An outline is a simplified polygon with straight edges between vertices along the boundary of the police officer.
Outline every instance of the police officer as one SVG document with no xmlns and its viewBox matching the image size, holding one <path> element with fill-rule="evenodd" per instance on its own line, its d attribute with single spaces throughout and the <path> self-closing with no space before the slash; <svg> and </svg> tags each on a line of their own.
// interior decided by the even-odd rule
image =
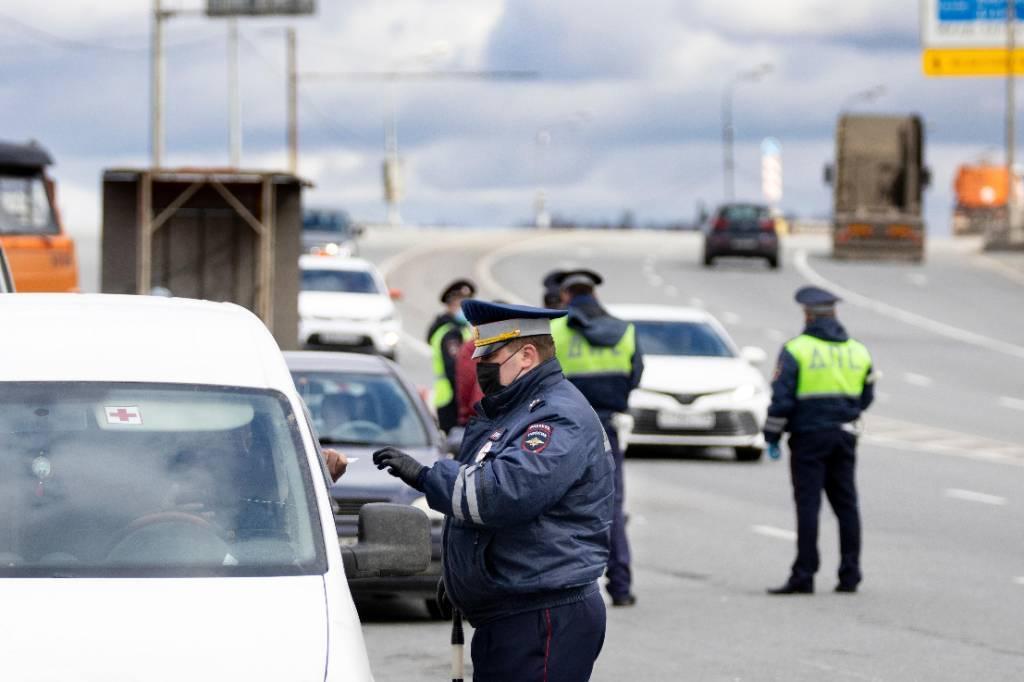
<svg viewBox="0 0 1024 682">
<path fill-rule="evenodd" d="M 439 428 L 447 433 L 458 423 L 458 409 L 455 398 L 455 369 L 457 356 L 464 341 L 468 340 L 470 332 L 468 324 L 460 308 L 461 302 L 475 294 L 477 288 L 470 280 L 460 279 L 452 282 L 442 291 L 440 299 L 447 309 L 433 321 L 427 332 L 427 340 L 431 349 L 435 381 L 433 402 L 437 412 Z"/>
<path fill-rule="evenodd" d="M 556 269 L 547 273 L 542 281 L 543 292 L 542 297 L 543 307 L 550 309 L 559 309 L 564 307 L 561 294 L 560 283 L 566 272 L 560 269 Z"/>
<path fill-rule="evenodd" d="M 855 468 L 858 420 L 862 412 L 870 406 L 874 396 L 872 360 L 865 346 L 850 337 L 835 316 L 835 305 L 840 299 L 826 290 L 815 287 L 804 287 L 797 291 L 795 299 L 804 308 L 806 325 L 803 334 L 787 343 L 780 354 L 772 386 L 773 394 L 764 432 L 773 459 L 779 456 L 779 442 L 784 431 L 789 431 L 790 468 L 797 519 L 797 556 L 788 579 L 781 587 L 767 590 L 771 594 L 808 594 L 814 592 L 814 576 L 819 567 L 817 544 L 819 513 L 823 488 L 838 520 L 840 540 L 839 580 L 835 592 L 855 593 L 861 580 L 860 564 L 861 530 L 855 481 Z"/>
<path fill-rule="evenodd" d="M 614 464 L 601 422 L 583 397 L 562 374 L 551 335 L 551 321 L 565 312 L 468 300 L 462 306 L 476 332 L 477 375 L 485 396 L 467 427 L 459 460 L 438 460 L 431 468 L 390 447 L 373 453 L 374 463 L 424 493 L 430 507 L 446 515 L 443 539 L 443 584 L 451 602 L 476 627 L 471 647 L 475 680 L 553 681 L 568 682 L 588 680 L 604 641 L 606 613 L 597 581 L 606 565 L 614 492 Z"/>
<path fill-rule="evenodd" d="M 558 358 L 568 379 L 581 391 L 600 418 L 610 441 L 616 465 L 615 482 L 615 507 L 611 532 L 611 543 L 606 586 L 614 606 L 632 606 L 636 600 L 631 588 L 630 550 L 626 534 L 624 511 L 624 458 L 618 442 L 617 430 L 613 423 L 613 414 L 627 412 L 629 393 L 639 385 L 643 367 L 642 354 L 637 344 L 635 328 L 632 324 L 612 317 L 595 298 L 594 289 L 604 281 L 599 274 L 589 269 L 563 271 L 558 278 L 563 303 L 568 309 L 567 316 L 553 321 L 552 328 Z"/>
</svg>

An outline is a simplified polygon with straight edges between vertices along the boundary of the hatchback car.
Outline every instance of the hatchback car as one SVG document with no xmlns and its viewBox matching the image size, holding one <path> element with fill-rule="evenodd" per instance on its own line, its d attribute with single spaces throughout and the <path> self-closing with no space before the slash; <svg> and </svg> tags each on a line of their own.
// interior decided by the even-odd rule
<svg viewBox="0 0 1024 682">
<path fill-rule="evenodd" d="M 217 680 L 369 681 L 372 677 L 357 615 L 345 578 L 392 570 L 407 574 L 427 566 L 428 522 L 417 510 L 390 505 L 364 510 L 364 543 L 341 550 L 335 537 L 326 473 L 301 401 L 272 335 L 254 315 L 236 305 L 140 296 L 21 294 L 0 297 L 0 378 L 0 504 L 5 525 L 0 537 L 0 583 L 5 615 L 0 625 L 5 654 L 0 661 L 0 680 L 138 681 Z M 407 545 L 402 519 L 415 521 L 420 545 Z M 388 526 L 387 544 L 402 546 L 391 550 L 381 543 L 383 526 Z"/>
<path fill-rule="evenodd" d="M 362 259 L 324 256 L 306 255 L 300 257 L 301 281 L 299 299 L 300 329 L 300 342 L 307 345 L 367 350 L 395 359 L 402 326 L 393 300 L 399 297 L 398 291 L 388 289 L 382 276 L 372 264 Z"/>
<path fill-rule="evenodd" d="M 431 615 L 439 615 L 434 597 L 440 575 L 442 514 L 430 509 L 423 494 L 374 468 L 371 453 L 386 445 L 394 446 L 412 455 L 427 466 L 446 456 L 443 440 L 427 407 L 415 387 L 396 364 L 383 358 L 363 354 L 318 352 L 286 352 L 285 357 L 299 392 L 308 406 L 313 424 L 321 444 L 343 451 L 350 460 L 345 476 L 330 488 L 336 504 L 336 530 L 341 544 L 354 543 L 358 536 L 358 514 L 365 504 L 379 502 L 412 505 L 422 510 L 431 521 L 432 559 L 429 569 L 420 575 L 396 578 L 391 577 L 349 581 L 355 595 L 398 594 L 425 599 Z"/>
<path fill-rule="evenodd" d="M 721 206 L 714 212 L 704 226 L 704 249 L 703 262 L 705 266 L 711 266 L 718 257 L 740 257 L 765 258 L 771 268 L 778 268 L 780 263 L 780 249 L 775 220 L 766 205 L 736 203 Z"/>
<path fill-rule="evenodd" d="M 752 347 L 739 349 L 722 326 L 707 312 L 691 308 L 651 305 L 609 305 L 611 314 L 634 323 L 645 366 L 640 387 L 632 392 L 629 401 L 630 414 L 633 418 L 632 430 L 624 438 L 628 445 L 648 446 L 733 447 L 738 460 L 755 460 L 761 457 L 765 444 L 762 432 L 770 399 L 766 380 L 755 366 L 766 361 L 766 351 Z"/>
</svg>

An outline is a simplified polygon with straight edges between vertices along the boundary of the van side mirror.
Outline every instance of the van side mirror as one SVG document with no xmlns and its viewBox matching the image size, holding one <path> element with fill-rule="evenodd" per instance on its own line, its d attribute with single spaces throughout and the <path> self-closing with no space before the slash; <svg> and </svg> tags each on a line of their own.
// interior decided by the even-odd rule
<svg viewBox="0 0 1024 682">
<path fill-rule="evenodd" d="M 431 556 L 430 522 L 424 512 L 412 506 L 383 503 L 369 503 L 362 507 L 359 514 L 357 544 L 341 547 L 344 569 L 347 578 L 371 578 L 385 576 L 410 576 L 424 572 L 429 567 Z"/>
</svg>

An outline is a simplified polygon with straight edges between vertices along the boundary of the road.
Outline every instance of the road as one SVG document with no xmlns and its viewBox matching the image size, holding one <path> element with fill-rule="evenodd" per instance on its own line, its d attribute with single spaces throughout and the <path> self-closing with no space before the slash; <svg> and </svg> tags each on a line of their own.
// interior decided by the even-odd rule
<svg viewBox="0 0 1024 682">
<path fill-rule="evenodd" d="M 539 233 L 527 231 L 428 232 L 398 231 L 369 238 L 363 253 L 386 268 L 390 285 L 403 289 L 402 315 L 407 333 L 399 359 L 420 383 L 429 384 L 429 366 L 421 341 L 443 284 L 457 276 L 475 277 L 484 296 L 537 303 L 542 275 L 554 267 L 586 265 L 606 275 L 600 294 L 608 303 L 649 302 L 703 307 L 719 317 L 740 345 L 761 346 L 774 355 L 783 341 L 799 332 L 802 316 L 792 300 L 793 290 L 809 281 L 831 286 L 846 297 L 839 314 L 852 333 L 868 345 L 884 375 L 860 452 L 859 477 L 865 533 L 863 590 L 856 596 L 832 594 L 837 556 L 835 523 L 825 510 L 821 532 L 822 568 L 815 597 L 771 598 L 763 588 L 783 581 L 792 558 L 794 522 L 786 464 L 768 461 L 747 466 L 714 456 L 627 460 L 627 494 L 638 606 L 610 611 L 608 637 L 594 680 L 724 680 L 1020 680 L 1024 674 L 1024 385 L 1024 319 L 1019 314 L 1024 279 L 1010 266 L 949 243 L 937 244 L 924 266 L 831 262 L 820 238 L 794 237 L 787 242 L 783 270 L 773 272 L 759 263 L 733 262 L 708 270 L 698 264 L 700 244 L 695 235 L 654 233 Z M 446 680 L 447 627 L 429 622 L 419 604 L 397 601 L 362 605 L 367 641 L 378 680 Z"/>
</svg>

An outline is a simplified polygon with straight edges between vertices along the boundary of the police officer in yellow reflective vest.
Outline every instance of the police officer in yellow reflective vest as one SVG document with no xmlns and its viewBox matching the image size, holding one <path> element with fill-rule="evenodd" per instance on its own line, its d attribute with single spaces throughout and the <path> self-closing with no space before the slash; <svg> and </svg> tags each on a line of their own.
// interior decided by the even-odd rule
<svg viewBox="0 0 1024 682">
<path fill-rule="evenodd" d="M 433 321 L 427 332 L 427 340 L 432 352 L 433 372 L 435 377 L 433 402 L 437 412 L 439 427 L 447 433 L 457 424 L 458 411 L 455 396 L 455 368 L 457 356 L 464 342 L 470 339 L 471 329 L 461 309 L 461 302 L 477 293 L 475 285 L 467 279 L 460 279 L 450 283 L 442 292 L 440 299 L 447 309 Z"/>
<path fill-rule="evenodd" d="M 581 392 L 598 415 L 610 441 L 615 461 L 615 493 L 606 586 L 614 606 L 632 606 L 636 600 L 631 587 L 630 551 L 625 529 L 623 455 L 612 420 L 613 414 L 627 412 L 629 393 L 639 385 L 643 367 L 642 354 L 638 345 L 634 325 L 613 317 L 601 306 L 594 294 L 594 289 L 604 281 L 599 274 L 590 270 L 571 270 L 555 274 L 568 315 L 552 321 L 552 333 L 555 343 L 557 357 L 565 375 Z"/>
<path fill-rule="evenodd" d="M 840 547 L 837 592 L 855 593 L 862 578 L 860 566 L 861 529 L 855 480 L 856 445 L 861 413 L 871 405 L 874 395 L 874 376 L 871 357 L 864 345 L 851 338 L 836 318 L 834 305 L 841 299 L 818 287 L 803 287 L 796 293 L 796 301 L 804 308 L 806 324 L 803 334 L 788 342 L 780 354 L 772 385 L 773 394 L 765 430 L 770 457 L 780 456 L 779 443 L 783 432 L 789 431 L 790 468 L 797 519 L 797 556 L 788 579 L 782 586 L 767 590 L 771 594 L 809 594 L 814 592 L 814 576 L 819 567 L 817 540 L 821 494 L 823 489 L 838 520 Z"/>
</svg>

